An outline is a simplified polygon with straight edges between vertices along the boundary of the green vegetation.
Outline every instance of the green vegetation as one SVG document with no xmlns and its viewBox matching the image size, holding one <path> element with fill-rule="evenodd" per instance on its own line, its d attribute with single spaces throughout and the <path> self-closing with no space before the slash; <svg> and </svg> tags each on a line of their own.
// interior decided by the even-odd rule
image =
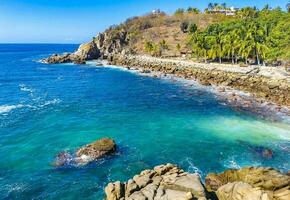
<svg viewBox="0 0 290 200">
<path fill-rule="evenodd" d="M 283 61 L 289 62 L 290 58 L 290 13 L 284 12 L 280 8 L 270 9 L 269 6 L 265 6 L 265 8 L 260 11 L 255 8 L 245 7 L 238 12 L 236 17 L 232 20 L 220 23 L 216 23 L 209 25 L 204 31 L 189 31 L 189 46 L 190 44 L 194 56 L 198 59 L 202 58 L 205 62 L 212 61 L 227 62 L 238 63 L 240 60 L 248 64 L 249 62 L 257 64 L 277 63 Z M 212 7 L 218 6 L 213 4 L 208 7 L 214 6 Z"/>
</svg>

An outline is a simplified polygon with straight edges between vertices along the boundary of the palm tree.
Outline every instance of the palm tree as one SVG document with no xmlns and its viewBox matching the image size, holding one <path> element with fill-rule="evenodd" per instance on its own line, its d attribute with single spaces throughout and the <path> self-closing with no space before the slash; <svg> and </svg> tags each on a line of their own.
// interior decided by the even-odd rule
<svg viewBox="0 0 290 200">
<path fill-rule="evenodd" d="M 223 62 L 222 61 L 223 53 L 223 32 L 219 32 L 218 34 L 214 36 L 210 36 L 207 38 L 209 41 L 211 45 L 210 44 L 210 49 L 208 53 L 209 53 L 209 57 L 213 59 L 219 58 L 219 63 Z"/>
<path fill-rule="evenodd" d="M 213 3 L 209 3 L 208 5 L 208 9 L 211 10 L 213 10 L 214 6 Z"/>
<path fill-rule="evenodd" d="M 259 66 L 260 65 L 260 61 L 265 57 L 265 51 L 267 50 L 267 46 L 265 45 L 266 39 L 265 41 L 266 35 L 265 30 L 261 27 L 259 23 L 255 22 L 251 22 L 253 23 L 250 23 L 247 31 L 246 38 L 247 44 L 248 46 L 254 54 L 256 58 L 256 62 Z"/>
<path fill-rule="evenodd" d="M 221 6 L 224 8 L 222 9 L 226 9 L 227 4 L 226 3 L 222 3 Z"/>
<path fill-rule="evenodd" d="M 231 57 L 232 63 L 233 65 L 236 61 L 237 63 L 237 59 L 238 49 L 239 49 L 241 44 L 240 43 L 241 40 L 239 30 L 241 30 L 236 27 L 229 32 L 223 37 L 223 41 L 224 45 L 223 50 L 224 55 L 228 57 L 229 58 Z"/>
</svg>

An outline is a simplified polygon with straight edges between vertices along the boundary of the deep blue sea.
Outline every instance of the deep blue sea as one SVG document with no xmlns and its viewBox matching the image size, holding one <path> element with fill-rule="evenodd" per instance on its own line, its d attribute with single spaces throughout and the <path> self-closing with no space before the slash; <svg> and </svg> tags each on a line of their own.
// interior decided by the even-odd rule
<svg viewBox="0 0 290 200">
<path fill-rule="evenodd" d="M 53 53 L 76 50 L 77 45 L 11 45 L 2 44 L 0 50 L 0 199 L 100 199 L 104 197 L 103 188 L 109 182 L 118 180 L 125 181 L 142 170 L 163 163 L 176 163 L 186 171 L 199 173 L 204 177 L 207 172 L 219 172 L 228 168 L 237 168 L 250 165 L 263 166 L 271 166 L 287 172 L 290 168 L 290 125 L 280 122 L 269 122 L 255 116 L 233 110 L 217 99 L 214 94 L 197 85 L 189 87 L 182 82 L 147 77 L 117 68 L 105 67 L 97 67 L 92 64 L 86 65 L 61 64 L 53 65 L 43 64 L 37 61 Z M 57 154 L 63 150 L 72 151 L 103 136 L 114 138 L 118 146 L 118 153 L 83 167 L 73 167 L 55 168 L 52 164 Z M 273 159 L 265 158 L 258 151 L 263 148 L 271 148 L 274 152 Z"/>
</svg>

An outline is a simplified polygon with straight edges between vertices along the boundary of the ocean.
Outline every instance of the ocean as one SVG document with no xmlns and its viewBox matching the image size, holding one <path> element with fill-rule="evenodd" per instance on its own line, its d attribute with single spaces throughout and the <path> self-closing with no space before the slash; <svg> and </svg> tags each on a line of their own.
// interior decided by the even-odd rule
<svg viewBox="0 0 290 200">
<path fill-rule="evenodd" d="M 27 44 L 0 44 L 0 199 L 103 199 L 104 195 L 103 189 L 110 181 L 126 181 L 142 170 L 166 163 L 175 163 L 186 171 L 199 173 L 204 178 L 208 172 L 220 172 L 229 168 L 239 168 L 245 166 L 271 166 L 285 172 L 290 169 L 290 125 L 284 122 L 270 122 L 255 115 L 235 110 L 227 106 L 212 93 L 197 84 L 189 85 L 179 81 L 142 76 L 116 67 L 105 66 L 64 64 L 51 65 L 40 63 L 39 60 L 53 53 L 70 52 L 75 50 L 79 45 Z M 53 165 L 56 155 L 62 151 L 74 151 L 81 146 L 103 137 L 112 137 L 118 145 L 116 154 L 101 159 L 86 166 L 69 166 L 58 168 Z M 263 157 L 260 150 L 270 148 L 274 153 L 272 158 Z"/>
</svg>

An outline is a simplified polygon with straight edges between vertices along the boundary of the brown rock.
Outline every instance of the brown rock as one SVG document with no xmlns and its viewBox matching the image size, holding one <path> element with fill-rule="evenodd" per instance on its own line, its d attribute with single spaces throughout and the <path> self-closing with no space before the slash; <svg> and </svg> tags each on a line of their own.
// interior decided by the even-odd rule
<svg viewBox="0 0 290 200">
<path fill-rule="evenodd" d="M 114 140 L 107 138 L 103 138 L 92 143 L 84 146 L 77 150 L 76 154 L 77 158 L 76 157 L 76 162 L 85 164 L 89 162 L 97 159 L 105 155 L 106 155 L 110 154 L 116 151 L 116 145 L 114 141 Z"/>
</svg>

